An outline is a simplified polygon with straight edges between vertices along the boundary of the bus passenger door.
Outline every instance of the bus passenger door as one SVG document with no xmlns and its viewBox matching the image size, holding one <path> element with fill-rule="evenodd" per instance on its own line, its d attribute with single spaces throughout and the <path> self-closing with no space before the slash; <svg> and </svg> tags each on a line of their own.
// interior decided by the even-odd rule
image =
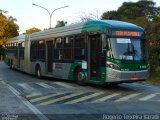
<svg viewBox="0 0 160 120">
<path fill-rule="evenodd" d="M 90 77 L 100 77 L 100 60 L 101 62 L 100 58 L 101 60 L 100 55 L 100 49 L 101 51 L 100 46 L 100 34 L 95 34 L 97 35 L 93 35 L 89 36 L 90 44 L 90 49 L 89 53 L 90 51 L 89 57 L 90 61 L 89 59 L 90 63 L 89 61 L 90 65 L 89 67 L 90 69 L 89 68 L 90 72 Z"/>
<path fill-rule="evenodd" d="M 46 65 L 47 73 L 52 73 L 53 71 L 53 64 L 52 66 L 53 60 L 53 41 L 47 41 L 46 44 Z"/>
</svg>

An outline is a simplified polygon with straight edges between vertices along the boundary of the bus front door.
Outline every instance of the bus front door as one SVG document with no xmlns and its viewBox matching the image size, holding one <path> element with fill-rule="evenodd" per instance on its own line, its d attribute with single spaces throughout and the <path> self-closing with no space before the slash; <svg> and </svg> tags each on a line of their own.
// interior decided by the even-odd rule
<svg viewBox="0 0 160 120">
<path fill-rule="evenodd" d="M 93 35 L 89 36 L 90 42 L 90 55 L 89 60 L 90 58 L 89 62 L 90 60 L 90 77 L 93 78 L 91 77 L 96 77 L 96 78 L 100 77 L 100 35 L 99 34 L 97 35 Z"/>
<path fill-rule="evenodd" d="M 46 56 L 47 55 L 46 59 L 46 63 L 47 73 L 52 73 L 53 71 L 53 64 L 52 66 L 53 58 L 53 41 L 47 41 L 46 44 L 46 51 L 47 49 L 46 54 L 47 52 Z"/>
</svg>

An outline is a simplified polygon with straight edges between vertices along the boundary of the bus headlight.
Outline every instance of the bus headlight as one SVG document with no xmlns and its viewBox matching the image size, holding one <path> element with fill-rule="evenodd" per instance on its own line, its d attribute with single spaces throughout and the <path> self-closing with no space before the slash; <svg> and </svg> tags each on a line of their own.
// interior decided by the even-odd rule
<svg viewBox="0 0 160 120">
<path fill-rule="evenodd" d="M 113 69 L 118 70 L 120 70 L 120 67 L 117 65 L 110 62 L 106 62 L 106 66 Z"/>
</svg>

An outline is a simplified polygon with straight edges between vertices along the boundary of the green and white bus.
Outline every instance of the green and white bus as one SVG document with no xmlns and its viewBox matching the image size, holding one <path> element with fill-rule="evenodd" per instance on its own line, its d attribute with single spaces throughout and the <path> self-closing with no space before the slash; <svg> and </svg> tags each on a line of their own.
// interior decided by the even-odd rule
<svg viewBox="0 0 160 120">
<path fill-rule="evenodd" d="M 140 27 L 130 23 L 120 21 L 108 20 L 98 20 L 94 21 L 89 21 L 82 23 L 67 26 L 38 32 L 32 34 L 24 35 L 13 38 L 7 42 L 6 47 L 6 54 L 8 61 L 10 67 L 27 73 L 36 75 L 39 78 L 43 76 L 51 77 L 61 79 L 71 80 L 75 80 L 78 84 L 93 83 L 102 84 L 107 83 L 111 83 L 132 82 L 146 80 L 148 75 L 148 68 L 146 46 L 146 42 L 144 29 Z"/>
</svg>

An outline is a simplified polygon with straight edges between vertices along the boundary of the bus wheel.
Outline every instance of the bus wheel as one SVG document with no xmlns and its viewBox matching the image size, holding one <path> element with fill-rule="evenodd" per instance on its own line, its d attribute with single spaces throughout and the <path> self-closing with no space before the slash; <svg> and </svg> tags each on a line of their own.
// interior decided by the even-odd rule
<svg viewBox="0 0 160 120">
<path fill-rule="evenodd" d="M 86 85 L 85 81 L 85 77 L 84 73 L 83 73 L 81 68 L 77 68 L 75 72 L 75 79 L 76 83 L 83 86 Z"/>
<path fill-rule="evenodd" d="M 40 78 L 42 77 L 41 72 L 41 70 L 39 66 L 37 67 L 36 68 L 36 75 L 39 79 Z"/>
</svg>

